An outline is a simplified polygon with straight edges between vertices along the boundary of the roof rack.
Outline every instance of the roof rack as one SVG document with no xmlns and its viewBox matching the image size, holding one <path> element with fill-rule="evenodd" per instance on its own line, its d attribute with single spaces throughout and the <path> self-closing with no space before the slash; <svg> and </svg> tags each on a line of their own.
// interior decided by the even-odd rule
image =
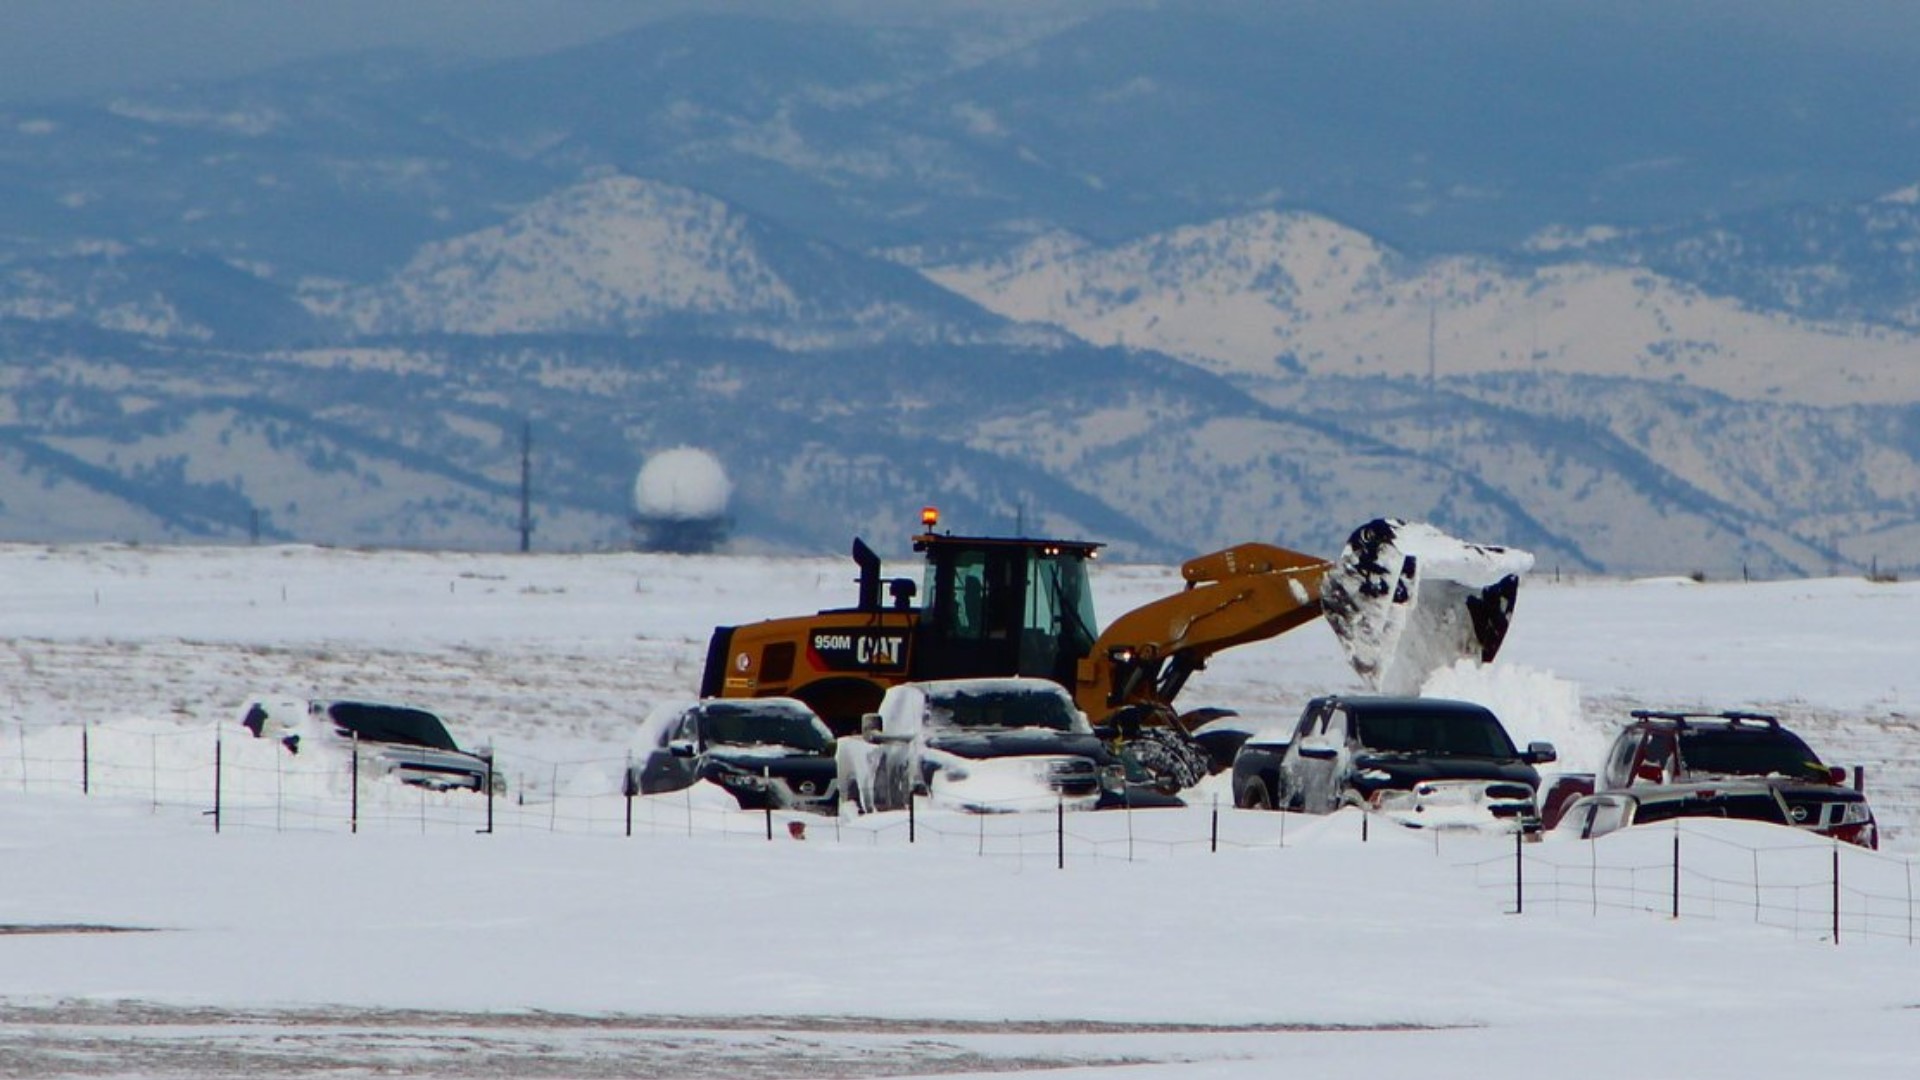
<svg viewBox="0 0 1920 1080">
<path fill-rule="evenodd" d="M 1629 715 L 1638 720 L 1667 720 L 1683 726 L 1693 720 L 1721 720 L 1735 726 L 1743 723 L 1756 724 L 1774 728 L 1779 727 L 1778 719 L 1773 715 L 1754 712 L 1733 710 L 1716 712 L 1635 709 Z"/>
</svg>

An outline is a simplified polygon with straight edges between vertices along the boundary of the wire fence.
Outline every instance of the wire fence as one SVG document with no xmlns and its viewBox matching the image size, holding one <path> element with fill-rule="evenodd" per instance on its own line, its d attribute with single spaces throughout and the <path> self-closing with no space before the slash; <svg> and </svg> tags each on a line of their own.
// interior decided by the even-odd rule
<svg viewBox="0 0 1920 1080">
<path fill-rule="evenodd" d="M 1062 804 L 1009 803 L 1002 814 L 934 810 L 917 798 L 903 811 L 854 816 L 774 808 L 744 810 L 720 788 L 703 783 L 664 795 L 626 794 L 627 759 L 599 757 L 561 761 L 519 756 L 496 762 L 496 783 L 480 791 L 428 789 L 389 777 L 378 753 L 319 746 L 289 754 L 279 742 L 203 727 L 133 723 L 32 729 L 16 726 L 11 748 L 0 744 L 0 788 L 136 802 L 214 830 L 440 834 L 514 832 L 599 836 L 677 836 L 705 840 L 806 841 L 902 848 L 918 845 L 1026 866 L 1066 866 L 1093 861 L 1146 861 L 1235 852 L 1282 851 L 1308 831 L 1323 846 L 1334 828 L 1364 843 L 1384 831 L 1405 847 L 1408 837 L 1471 870 L 1476 884 L 1516 914 L 1585 915 L 1632 911 L 1678 919 L 1742 920 L 1816 940 L 1879 939 L 1914 943 L 1920 936 L 1914 861 L 1798 832 L 1754 827 L 1732 831 L 1737 837 L 1780 837 L 1756 844 L 1690 820 L 1623 830 L 1592 841 L 1533 842 L 1433 829 L 1418 834 L 1378 815 L 1346 811 L 1336 820 L 1218 806 L 1072 813 Z"/>
<path fill-rule="evenodd" d="M 1512 912 L 1598 915 L 1607 912 L 1637 912 L 1669 918 L 1749 921 L 1803 938 L 1837 943 L 1853 937 L 1916 943 L 1920 912 L 1915 903 L 1913 860 L 1794 830 L 1752 825 L 1725 832 L 1709 819 L 1675 821 L 1623 830 L 1591 841 L 1517 845 L 1511 856 L 1473 861 L 1478 885 L 1509 895 Z M 1764 843 L 1734 837 L 1769 837 Z"/>
<path fill-rule="evenodd" d="M 850 817 L 795 809 L 744 810 L 723 789 L 704 783 L 670 793 L 636 796 L 625 793 L 630 759 L 600 756 L 558 760 L 516 755 L 495 758 L 493 783 L 482 790 L 437 790 L 398 781 L 372 746 L 313 746 L 290 752 L 278 741 L 214 728 L 134 723 L 31 729 L 15 726 L 11 747 L 0 742 L 0 786 L 30 793 L 82 795 L 142 803 L 155 811 L 198 813 L 213 830 L 389 832 L 542 832 L 555 834 L 833 840 L 875 846 L 918 844 L 969 851 L 981 857 L 1019 860 L 1148 859 L 1194 850 L 1242 850 L 1285 846 L 1287 826 L 1282 816 L 1207 812 L 1194 808 L 1173 813 L 1122 810 L 1128 826 L 1120 831 L 1087 829 L 1052 798 L 1007 801 L 991 814 L 931 811 L 923 799 L 905 811 Z"/>
</svg>

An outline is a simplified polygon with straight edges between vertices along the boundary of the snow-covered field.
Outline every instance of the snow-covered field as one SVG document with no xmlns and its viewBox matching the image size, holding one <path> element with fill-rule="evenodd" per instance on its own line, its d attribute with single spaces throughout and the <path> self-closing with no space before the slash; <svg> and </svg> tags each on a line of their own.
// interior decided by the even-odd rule
<svg viewBox="0 0 1920 1080">
<path fill-rule="evenodd" d="M 1920 851 L 1920 585 L 1842 579 L 1755 584 L 1529 580 L 1502 660 L 1490 670 L 1443 673 L 1429 691 L 1487 699 L 1519 740 L 1555 741 L 1568 768 L 1590 768 L 1625 709 L 1641 705 L 1775 710 L 1835 764 L 1862 765 L 1886 836 L 1878 854 L 1739 823 L 1633 830 L 1593 844 L 1402 830 L 1349 813 L 1323 819 L 1232 810 L 1217 777 L 1181 812 L 1046 814 L 792 819 L 731 811 L 710 791 L 626 801 L 617 793 L 629 739 L 652 703 L 694 691 L 711 626 L 851 603 L 855 568 L 844 560 L 367 553 L 329 550 L 0 546 L 7 709 L 0 724 L 0 1075 L 886 1076 L 1075 1070 L 1070 1075 L 1245 1077 L 1416 1072 L 1438 1078 L 1529 1072 L 1579 1076 L 1910 1076 L 1920 1043 L 1912 861 Z M 490 743 L 508 783 L 487 834 L 486 800 L 363 780 L 357 794 L 337 757 L 289 754 L 239 728 L 240 704 L 261 696 L 399 699 L 441 711 L 463 743 Z M 1224 655 L 1188 688 L 1184 703 L 1236 705 L 1253 724 L 1285 724 L 1312 693 L 1357 687 L 1323 625 Z M 1103 565 L 1095 583 L 1106 616 L 1178 586 L 1172 568 Z"/>
</svg>

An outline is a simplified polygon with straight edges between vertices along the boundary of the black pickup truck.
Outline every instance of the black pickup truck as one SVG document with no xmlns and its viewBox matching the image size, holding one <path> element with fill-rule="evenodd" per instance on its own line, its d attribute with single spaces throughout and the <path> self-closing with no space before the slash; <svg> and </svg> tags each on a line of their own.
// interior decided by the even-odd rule
<svg viewBox="0 0 1920 1080">
<path fill-rule="evenodd" d="M 1510 823 L 1531 831 L 1539 776 L 1535 765 L 1556 759 L 1552 745 L 1541 741 L 1519 750 L 1495 714 L 1480 704 L 1446 699 L 1380 696 L 1327 696 L 1311 699 L 1287 742 L 1255 736 L 1242 745 L 1233 772 L 1237 805 L 1321 813 L 1358 805 L 1416 827 L 1459 826 Z"/>
</svg>

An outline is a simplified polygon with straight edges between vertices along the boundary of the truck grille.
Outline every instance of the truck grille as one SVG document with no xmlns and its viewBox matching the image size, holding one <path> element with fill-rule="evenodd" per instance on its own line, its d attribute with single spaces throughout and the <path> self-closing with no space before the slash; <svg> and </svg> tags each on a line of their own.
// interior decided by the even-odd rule
<svg viewBox="0 0 1920 1080">
<path fill-rule="evenodd" d="M 1096 793 L 1099 787 L 1099 774 L 1094 762 L 1086 758 L 1056 759 L 1049 762 L 1047 772 L 1049 786 L 1056 792 L 1066 795 L 1080 796 Z"/>
<path fill-rule="evenodd" d="M 1789 820 L 1792 824 L 1809 828 L 1829 828 L 1843 823 L 1849 801 L 1788 797 L 1787 802 Z"/>
<path fill-rule="evenodd" d="M 1531 816 L 1534 811 L 1534 793 L 1532 788 L 1524 784 L 1512 783 L 1493 783 L 1486 786 L 1484 796 L 1490 813 L 1497 818 L 1520 817 Z"/>
</svg>

